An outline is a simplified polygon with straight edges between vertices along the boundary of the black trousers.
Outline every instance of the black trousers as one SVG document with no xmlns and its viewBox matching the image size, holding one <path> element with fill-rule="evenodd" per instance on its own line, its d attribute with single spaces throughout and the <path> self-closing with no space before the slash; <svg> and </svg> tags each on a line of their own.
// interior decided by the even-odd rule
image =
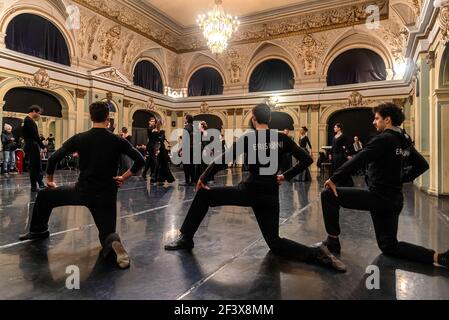
<svg viewBox="0 0 449 320">
<path fill-rule="evenodd" d="M 347 160 L 347 158 L 345 154 L 340 153 L 332 154 L 332 170 L 334 174 Z M 348 175 L 344 177 L 337 183 L 338 188 L 339 187 L 352 187 L 355 185 L 351 176 Z"/>
<path fill-rule="evenodd" d="M 32 188 L 37 186 L 37 184 L 42 185 L 43 183 L 43 177 L 41 160 L 40 151 L 40 147 L 36 142 L 32 141 L 33 142 L 26 142 L 24 149 L 26 157 L 28 161 L 29 165 L 29 173 L 31 186 Z"/>
<path fill-rule="evenodd" d="M 187 162 L 189 163 L 183 163 L 183 169 L 185 177 L 185 181 L 188 185 L 197 181 L 196 176 L 196 166 L 197 165 L 193 164 L 193 148 L 191 148 L 190 151 L 190 161 Z"/>
<path fill-rule="evenodd" d="M 155 170 L 156 164 L 156 157 L 153 152 L 150 148 L 151 152 L 148 152 L 148 155 L 146 159 L 144 171 L 143 171 L 142 175 L 146 177 L 149 170 L 150 172 L 150 176 L 152 176 Z"/>
<path fill-rule="evenodd" d="M 78 190 L 73 186 L 64 186 L 59 188 L 41 190 L 38 194 L 33 210 L 30 229 L 30 233 L 41 233 L 48 230 L 48 224 L 52 210 L 55 208 L 63 206 L 84 206 L 89 209 L 93 217 L 99 232 L 99 238 L 101 243 L 104 248 L 108 248 L 110 241 L 120 240 L 116 232 L 116 227 L 117 209 L 116 204 L 117 192 L 107 192 L 100 194 L 97 192 L 85 192 Z"/>
<path fill-rule="evenodd" d="M 331 190 L 327 189 L 321 193 L 321 201 L 326 229 L 328 234 L 334 236 L 340 236 L 339 214 L 340 207 L 351 209 L 370 211 L 376 235 L 378 245 L 382 252 L 386 255 L 418 262 L 429 264 L 433 264 L 433 260 L 435 251 L 404 242 L 398 242 L 397 237 L 399 215 L 403 206 L 403 198 L 402 191 L 386 196 L 379 193 L 365 189 L 355 188 L 337 188 L 338 197 L 335 196 Z"/>
<path fill-rule="evenodd" d="M 218 187 L 208 190 L 202 189 L 198 191 L 188 212 L 184 222 L 180 230 L 183 235 L 193 238 L 202 221 L 207 213 L 209 207 L 225 206 L 227 205 L 231 206 L 250 207 L 252 208 L 264 238 L 270 249 L 275 254 L 299 261 L 306 261 L 313 258 L 311 248 L 288 239 L 279 238 L 279 198 L 278 193 L 261 193 L 260 190 L 255 190 L 244 182 L 235 187 Z"/>
</svg>

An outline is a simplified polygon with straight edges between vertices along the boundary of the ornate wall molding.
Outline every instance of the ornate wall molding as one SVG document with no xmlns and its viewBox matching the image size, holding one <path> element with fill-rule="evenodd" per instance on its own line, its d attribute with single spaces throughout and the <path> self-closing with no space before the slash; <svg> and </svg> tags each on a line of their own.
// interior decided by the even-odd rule
<svg viewBox="0 0 449 320">
<path fill-rule="evenodd" d="M 442 38 L 441 42 L 445 45 L 449 42 L 449 7 L 442 7 L 440 11 L 438 21 L 440 28 L 441 28 Z"/>
<path fill-rule="evenodd" d="M 75 93 L 76 97 L 80 99 L 84 99 L 87 93 L 87 91 L 86 90 L 78 89 L 79 88 L 75 89 Z"/>
<path fill-rule="evenodd" d="M 23 77 L 16 78 L 26 86 L 42 88 L 49 89 L 53 90 L 58 88 L 61 86 L 55 85 L 50 83 L 50 77 L 45 69 L 41 68 L 31 77 L 33 78 Z"/>
<path fill-rule="evenodd" d="M 232 45 L 243 44 L 302 34 L 308 34 L 333 29 L 357 25 L 365 23 L 370 14 L 365 11 L 370 4 L 380 7 L 380 19 L 388 19 L 389 11 L 389 0 L 372 0 L 336 8 L 330 8 L 310 13 L 301 13 L 291 17 L 273 20 L 268 22 L 259 23 L 242 26 L 233 37 L 231 43 Z M 114 2 L 105 0 L 71 0 L 111 20 L 116 23 L 137 33 L 176 53 L 182 53 L 207 49 L 205 41 L 199 30 L 195 34 L 189 35 L 181 33 L 177 34 L 147 17 L 146 15 Z M 107 63 L 111 45 L 105 41 L 103 52 L 104 57 Z M 114 38 L 118 38 L 118 30 L 110 30 L 110 43 L 114 42 Z M 84 25 L 84 30 L 96 27 L 94 26 Z"/>
</svg>

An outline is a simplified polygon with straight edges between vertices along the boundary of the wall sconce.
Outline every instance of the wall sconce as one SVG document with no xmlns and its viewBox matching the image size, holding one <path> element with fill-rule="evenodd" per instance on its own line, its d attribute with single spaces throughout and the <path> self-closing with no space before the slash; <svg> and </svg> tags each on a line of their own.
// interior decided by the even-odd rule
<svg viewBox="0 0 449 320">
<path fill-rule="evenodd" d="M 266 103 L 268 103 L 266 104 L 272 108 L 275 108 L 279 102 L 279 97 L 275 96 L 273 96 L 268 98 Z"/>
</svg>

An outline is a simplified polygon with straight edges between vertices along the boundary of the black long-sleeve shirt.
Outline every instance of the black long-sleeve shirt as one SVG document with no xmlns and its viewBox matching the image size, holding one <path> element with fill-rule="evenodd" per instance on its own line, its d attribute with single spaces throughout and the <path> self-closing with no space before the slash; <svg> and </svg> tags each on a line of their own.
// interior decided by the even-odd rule
<svg viewBox="0 0 449 320">
<path fill-rule="evenodd" d="M 35 122 L 31 117 L 27 116 L 24 120 L 22 132 L 23 138 L 26 144 L 27 143 L 36 142 L 43 150 L 45 147 L 42 141 L 39 136 L 38 128 Z"/>
<path fill-rule="evenodd" d="M 411 182 L 430 168 L 425 159 L 419 154 L 413 146 L 410 137 L 403 131 L 399 128 L 395 128 L 386 130 L 372 139 L 365 147 L 365 148 L 338 169 L 331 178 L 334 183 L 346 176 L 357 171 L 358 169 L 368 165 L 367 176 L 367 183 L 370 190 L 376 191 L 387 195 L 392 192 L 401 192 L 403 183 Z M 404 168 L 404 163 L 407 159 L 408 167 Z"/>
<path fill-rule="evenodd" d="M 76 186 L 81 190 L 90 192 L 113 191 L 117 190 L 116 183 L 113 179 L 117 174 L 120 155 L 125 154 L 135 162 L 130 170 L 134 175 L 145 163 L 144 159 L 139 151 L 132 146 L 128 141 L 115 135 L 106 129 L 98 128 L 93 128 L 86 132 L 75 135 L 64 143 L 62 147 L 53 154 L 48 161 L 47 170 L 47 175 L 53 175 L 57 164 L 65 157 L 76 152 L 79 156 L 80 175 Z"/>
<path fill-rule="evenodd" d="M 300 142 L 299 144 L 301 148 L 306 149 L 307 149 L 308 146 L 311 150 L 312 148 L 312 146 L 310 141 L 308 137 L 309 136 L 304 136 L 300 138 L 299 142 Z"/>
<path fill-rule="evenodd" d="M 334 154 L 343 154 L 343 155 L 347 153 L 347 139 L 345 135 L 343 134 L 342 134 L 338 137 L 334 137 L 332 143 L 332 149 L 331 153 Z"/>
<path fill-rule="evenodd" d="M 282 158 L 285 154 L 289 154 L 295 157 L 298 161 L 297 165 L 282 173 L 286 180 L 290 180 L 311 165 L 314 161 L 307 152 L 301 148 L 290 138 L 284 134 L 273 130 L 258 130 L 247 133 L 234 142 L 233 146 L 226 151 L 225 159 L 237 159 L 241 154 L 245 153 L 249 154 L 249 171 L 251 175 L 250 179 L 263 177 L 265 182 L 272 183 L 276 183 L 276 177 L 278 173 Z M 219 165 L 222 157 L 220 154 L 208 167 L 200 178 L 202 182 L 207 182 L 209 178 L 223 167 Z M 270 157 L 270 163 L 259 158 L 260 154 L 267 159 L 271 153 L 277 151 L 277 158 L 273 160 L 277 161 L 277 167 L 272 174 L 264 174 L 263 171 L 272 165 Z M 252 158 L 251 154 L 258 155 Z"/>
<path fill-rule="evenodd" d="M 153 150 L 155 146 L 158 142 L 159 140 L 159 136 L 158 138 L 159 132 L 157 131 L 152 131 L 156 128 L 147 128 L 148 141 L 147 144 L 147 150 Z"/>
</svg>

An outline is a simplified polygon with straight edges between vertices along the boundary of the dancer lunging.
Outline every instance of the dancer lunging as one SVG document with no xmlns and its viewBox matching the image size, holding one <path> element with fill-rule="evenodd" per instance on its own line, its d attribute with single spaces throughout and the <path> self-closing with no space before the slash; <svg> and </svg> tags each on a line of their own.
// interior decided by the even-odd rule
<svg viewBox="0 0 449 320">
<path fill-rule="evenodd" d="M 103 248 L 103 253 L 105 257 L 112 255 L 120 268 L 127 268 L 130 263 L 129 257 L 121 242 L 120 238 L 116 232 L 116 222 L 117 212 L 116 208 L 117 188 L 123 184 L 128 178 L 137 173 L 144 164 L 144 160 L 141 154 L 126 140 L 115 135 L 107 130 L 109 121 L 109 108 L 107 103 L 97 102 L 90 105 L 90 115 L 93 122 L 93 128 L 88 131 L 74 136 L 64 143 L 62 147 L 52 155 L 48 161 L 47 172 L 47 178 L 48 188 L 39 192 L 34 207 L 32 215 L 30 229 L 28 233 L 20 237 L 20 241 L 29 240 L 44 239 L 49 237 L 48 224 L 51 213 L 54 208 L 64 206 L 85 206 L 90 210 L 99 231 L 99 238 Z M 53 175 L 57 164 L 66 156 L 76 152 L 79 154 L 79 161 L 80 173 L 78 181 L 75 186 L 56 187 Z M 119 161 L 121 153 L 129 156 L 134 162 L 133 167 L 121 176 L 116 177 Z"/>
<path fill-rule="evenodd" d="M 403 198 L 402 187 L 403 183 L 411 182 L 430 168 L 426 161 L 414 148 L 410 138 L 400 127 L 405 119 L 403 112 L 399 107 L 391 103 L 384 103 L 374 109 L 375 118 L 373 123 L 379 134 L 368 143 L 362 151 L 355 155 L 352 159 L 341 166 L 325 184 L 327 189 L 321 193 L 321 199 L 325 225 L 328 235 L 327 240 L 317 245 L 326 245 L 331 252 L 339 253 L 341 249 L 339 238 L 340 233 L 339 218 L 339 212 L 341 207 L 345 208 L 370 211 L 379 247 L 385 255 L 406 259 L 427 264 L 435 263 L 449 268 L 449 251 L 439 254 L 432 250 L 408 243 L 398 241 L 397 236 L 399 215 L 403 207 Z M 337 187 L 338 182 L 368 164 L 367 175 L 368 189 Z M 407 167 L 403 166 L 405 159 L 408 163 Z"/>
<path fill-rule="evenodd" d="M 215 162 L 220 162 L 221 154 L 215 161 L 210 164 L 200 178 L 197 185 L 197 193 L 180 230 L 181 234 L 177 240 L 165 246 L 166 250 L 192 249 L 194 247 L 193 238 L 196 232 L 210 207 L 214 207 L 228 205 L 252 208 L 265 240 L 273 253 L 282 256 L 299 261 L 321 263 L 332 267 L 340 271 L 345 271 L 345 266 L 323 246 L 316 248 L 309 247 L 279 236 L 279 185 L 292 178 L 312 164 L 312 158 L 291 139 L 285 135 L 276 131 L 269 130 L 268 125 L 271 119 L 271 110 L 266 104 L 256 105 L 252 112 L 252 123 L 255 130 L 242 136 L 227 152 L 226 158 L 238 157 L 244 152 L 248 153 L 250 177 L 235 187 L 222 187 L 208 188 L 207 183 L 210 178 L 221 166 Z M 297 165 L 280 175 L 277 175 L 279 162 L 285 154 L 291 154 L 299 161 Z M 267 168 L 275 164 L 276 168 L 269 173 Z M 272 160 L 271 154 L 278 155 Z"/>
</svg>

